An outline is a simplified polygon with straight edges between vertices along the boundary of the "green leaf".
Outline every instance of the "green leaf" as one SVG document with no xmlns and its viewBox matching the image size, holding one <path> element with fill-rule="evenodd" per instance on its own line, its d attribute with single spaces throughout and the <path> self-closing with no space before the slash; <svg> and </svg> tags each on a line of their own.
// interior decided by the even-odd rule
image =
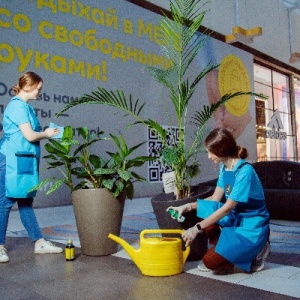
<svg viewBox="0 0 300 300">
<path fill-rule="evenodd" d="M 97 155 L 90 155 L 89 158 L 90 163 L 92 164 L 94 168 L 100 168 L 102 166 L 101 162 L 101 158 Z"/>
<path fill-rule="evenodd" d="M 132 183 L 133 182 L 128 181 L 126 184 L 126 192 L 127 198 L 132 199 L 133 199 L 134 195 L 134 187 Z"/>
<path fill-rule="evenodd" d="M 72 140 L 73 138 L 73 130 L 71 126 L 66 126 L 64 129 L 62 140 L 64 141 L 65 140 Z"/>
<path fill-rule="evenodd" d="M 116 172 L 114 169 L 98 168 L 94 170 L 94 174 L 97 175 L 113 174 L 117 173 Z"/>
<path fill-rule="evenodd" d="M 114 184 L 113 180 L 109 179 L 110 180 L 107 180 L 106 179 L 102 181 L 103 186 L 109 190 L 112 190 Z"/>
<path fill-rule="evenodd" d="M 89 135 L 89 131 L 87 127 L 80 127 L 75 129 L 77 130 L 79 135 L 82 136 L 83 139 L 86 140 L 88 139 Z"/>
<path fill-rule="evenodd" d="M 118 170 L 118 173 L 121 178 L 126 181 L 128 181 L 132 176 L 130 171 L 128 171 Z"/>
<path fill-rule="evenodd" d="M 64 164 L 64 162 L 59 161 L 56 161 L 52 162 L 48 162 L 49 165 L 53 168 L 60 167 L 58 166 L 63 166 Z"/>
<path fill-rule="evenodd" d="M 147 182 L 147 180 L 143 177 L 142 177 L 138 174 L 136 172 L 132 171 L 131 174 L 132 174 L 132 178 L 136 179 L 134 180 L 136 181 Z"/>
<path fill-rule="evenodd" d="M 34 191 L 38 190 L 42 188 L 43 188 L 43 186 L 47 184 L 52 180 L 55 178 L 48 178 L 44 180 L 37 185 L 31 188 L 28 192 L 28 193 Z"/>
<path fill-rule="evenodd" d="M 65 185 L 65 180 L 61 179 L 56 179 L 56 180 L 52 186 L 50 187 L 46 193 L 46 195 L 48 195 L 60 188 L 64 183 Z"/>
<path fill-rule="evenodd" d="M 58 141 L 50 140 L 51 144 L 49 143 L 45 144 L 45 148 L 47 151 L 47 152 L 55 154 L 64 154 L 62 155 L 68 154 L 69 150 L 68 148 L 60 144 Z"/>
</svg>

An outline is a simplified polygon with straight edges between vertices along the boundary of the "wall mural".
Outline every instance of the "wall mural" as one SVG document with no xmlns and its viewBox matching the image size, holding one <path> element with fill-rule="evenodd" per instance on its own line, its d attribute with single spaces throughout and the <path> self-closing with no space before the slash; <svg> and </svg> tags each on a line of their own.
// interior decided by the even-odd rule
<svg viewBox="0 0 300 300">
<path fill-rule="evenodd" d="M 11 88 L 21 73 L 31 70 L 39 74 L 44 80 L 42 95 L 37 101 L 31 102 L 43 128 L 49 126 L 50 122 L 63 126 L 69 125 L 73 127 L 87 126 L 91 131 L 117 134 L 120 129 L 127 139 L 132 140 L 132 144 L 147 140 L 149 145 L 140 150 L 142 155 L 155 153 L 159 147 L 159 141 L 151 140 L 151 134 L 139 127 L 126 130 L 127 120 L 109 108 L 100 106 L 76 108 L 55 120 L 56 113 L 72 100 L 101 86 L 113 90 L 119 89 L 146 103 L 149 118 L 155 117 L 161 124 L 165 118 L 164 112 L 159 105 L 163 93 L 162 89 L 147 72 L 147 66 L 159 66 L 166 69 L 170 61 L 164 56 L 160 46 L 160 30 L 159 21 L 161 16 L 124 0 L 82 0 L 50 0 L 2 0 L 0 4 L 0 121 L 6 105 L 13 94 Z M 194 103 L 195 107 L 214 102 L 222 92 L 240 90 L 241 85 L 249 90 L 253 89 L 253 58 L 250 54 L 209 37 L 205 46 L 197 59 L 196 68 L 201 68 L 209 61 L 221 63 L 218 72 L 210 74 L 199 91 L 199 99 Z M 255 147 L 255 125 L 251 117 L 254 113 L 254 102 L 248 99 L 241 98 L 215 114 L 215 118 L 212 122 L 211 127 L 222 125 L 231 130 L 235 136 L 242 139 L 244 145 L 250 149 Z M 147 178 L 147 174 L 152 174 L 149 178 L 153 185 L 137 186 L 136 196 L 154 194 L 161 185 L 155 185 L 156 182 L 160 183 L 163 166 L 145 166 L 141 175 Z M 40 191 L 36 200 L 45 203 L 50 202 L 54 204 L 69 198 L 69 191 L 61 189 L 59 194 L 45 197 L 44 191 Z M 41 180 L 50 175 L 41 161 Z M 0 122 L 0 137 L 4 134 Z M 166 124 L 170 131 L 172 124 Z M 246 138 L 250 132 L 253 138 Z M 212 174 L 204 174 L 203 176 L 212 176 Z"/>
</svg>

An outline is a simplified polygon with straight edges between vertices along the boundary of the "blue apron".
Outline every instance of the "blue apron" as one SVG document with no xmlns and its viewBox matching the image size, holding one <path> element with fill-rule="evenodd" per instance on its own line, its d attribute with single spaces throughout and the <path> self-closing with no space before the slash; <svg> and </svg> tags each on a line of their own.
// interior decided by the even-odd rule
<svg viewBox="0 0 300 300">
<path fill-rule="evenodd" d="M 246 271 L 250 271 L 250 269 L 252 262 L 267 240 L 269 232 L 269 214 L 266 208 L 265 201 L 249 198 L 247 202 L 239 202 L 231 212 L 216 223 L 222 228 L 219 240 L 216 246 L 215 251 L 235 265 Z M 197 206 L 197 216 L 205 219 L 224 204 L 219 202 L 198 199 Z M 246 163 L 239 165 L 236 171 L 226 171 L 225 168 L 222 175 L 224 186 L 225 197 L 227 200 L 235 183 L 235 177 L 238 172 Z"/>
<path fill-rule="evenodd" d="M 21 121 L 28 121 L 34 131 L 39 131 L 40 127 L 40 124 L 36 116 L 32 107 L 17 97 L 11 99 L 10 105 L 12 101 L 14 105 L 9 107 L 8 112 L 4 113 L 6 118 L 4 124 L 4 131 L 6 126 L 10 129 L 5 133 L 0 143 L 0 150 L 6 157 L 6 180 L 5 184 L 7 197 L 16 198 L 30 198 L 36 196 L 36 191 L 29 192 L 30 189 L 39 183 L 39 170 L 40 148 L 39 142 L 28 142 L 22 134 L 17 124 L 9 120 L 11 114 L 16 113 L 14 109 L 19 107 L 26 116 L 26 120 Z M 14 101 L 21 101 L 17 103 Z"/>
</svg>

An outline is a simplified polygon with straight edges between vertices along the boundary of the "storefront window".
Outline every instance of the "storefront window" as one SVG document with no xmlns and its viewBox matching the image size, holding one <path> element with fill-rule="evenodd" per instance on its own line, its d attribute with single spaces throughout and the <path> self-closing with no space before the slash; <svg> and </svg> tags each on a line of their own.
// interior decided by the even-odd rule
<svg viewBox="0 0 300 300">
<path fill-rule="evenodd" d="M 291 105 L 291 100 L 289 82 L 289 76 L 259 65 L 255 64 L 254 67 L 255 92 L 264 94 L 268 96 L 268 100 L 256 99 L 256 114 L 257 148 L 257 160 L 262 161 L 266 160 L 270 161 L 275 160 L 296 160 L 294 147 L 295 135 L 293 132 L 293 123 Z M 300 123 L 300 88 L 299 90 L 298 106 L 299 108 L 299 125 Z"/>
</svg>

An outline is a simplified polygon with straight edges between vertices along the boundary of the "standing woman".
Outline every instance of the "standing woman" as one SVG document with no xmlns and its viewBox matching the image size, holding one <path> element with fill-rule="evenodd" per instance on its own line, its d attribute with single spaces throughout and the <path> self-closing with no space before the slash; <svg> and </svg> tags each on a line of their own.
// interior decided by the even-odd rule
<svg viewBox="0 0 300 300">
<path fill-rule="evenodd" d="M 182 236 L 188 246 L 200 232 L 205 231 L 212 246 L 203 257 L 202 261 L 204 265 L 199 264 L 198 268 L 202 271 L 228 272 L 233 270 L 234 265 L 248 272 L 261 271 L 264 266 L 264 261 L 270 253 L 269 236 L 269 214 L 266 207 L 262 185 L 256 173 L 251 165 L 244 160 L 248 155 L 247 149 L 238 145 L 230 132 L 224 129 L 217 128 L 209 134 L 205 140 L 205 146 L 208 152 L 208 158 L 216 164 L 221 163 L 221 166 L 216 188 L 213 195 L 203 200 L 198 198 L 197 202 L 188 204 L 172 208 L 178 211 L 180 215 L 193 209 L 197 209 L 197 216 L 202 219 L 199 223 L 185 231 Z M 225 203 L 220 202 L 225 195 Z"/>
<path fill-rule="evenodd" d="M 34 251 L 37 254 L 50 253 L 61 253 L 63 249 L 55 246 L 50 242 L 45 240 L 42 235 L 32 206 L 34 197 L 36 192 L 27 193 L 32 187 L 38 183 L 38 169 L 40 157 L 40 140 L 49 138 L 59 134 L 59 129 L 55 128 L 48 128 L 44 131 L 40 133 L 40 124 L 34 112 L 33 107 L 28 104 L 28 100 L 37 99 L 42 88 L 43 81 L 41 77 L 33 72 L 26 72 L 19 78 L 18 83 L 12 88 L 16 95 L 11 99 L 4 112 L 3 121 L 3 127 L 4 135 L 0 142 L 0 262 L 9 262 L 7 251 L 4 246 L 10 210 L 17 201 L 21 220 L 28 233 L 29 237 L 35 244 Z"/>
</svg>

